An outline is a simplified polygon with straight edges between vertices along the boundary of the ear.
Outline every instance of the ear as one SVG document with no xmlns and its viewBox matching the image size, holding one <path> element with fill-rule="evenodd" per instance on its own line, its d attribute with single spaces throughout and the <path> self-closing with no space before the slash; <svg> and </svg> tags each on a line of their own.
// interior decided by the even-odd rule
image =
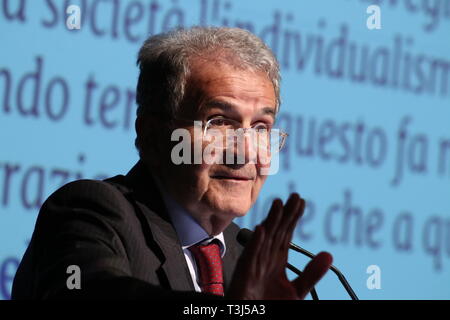
<svg viewBox="0 0 450 320">
<path fill-rule="evenodd" d="M 159 155 L 161 155 L 161 145 L 160 147 L 161 139 L 161 120 L 153 116 L 141 116 L 136 118 L 135 124 L 135 128 L 137 136 L 140 141 L 141 147 L 141 159 L 148 164 L 152 166 L 157 166 L 160 162 Z"/>
</svg>

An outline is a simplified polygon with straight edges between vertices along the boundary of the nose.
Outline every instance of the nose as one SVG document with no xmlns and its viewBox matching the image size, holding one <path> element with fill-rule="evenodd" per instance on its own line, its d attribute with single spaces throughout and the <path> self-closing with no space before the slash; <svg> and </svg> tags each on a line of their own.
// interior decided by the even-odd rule
<svg viewBox="0 0 450 320">
<path fill-rule="evenodd" d="M 245 129 L 241 129 L 237 129 L 233 137 L 226 138 L 228 139 L 233 139 L 232 141 L 228 140 L 226 154 L 226 164 L 235 164 L 239 165 L 241 164 L 256 163 L 258 158 L 258 142 L 256 132 L 253 130 Z"/>
</svg>

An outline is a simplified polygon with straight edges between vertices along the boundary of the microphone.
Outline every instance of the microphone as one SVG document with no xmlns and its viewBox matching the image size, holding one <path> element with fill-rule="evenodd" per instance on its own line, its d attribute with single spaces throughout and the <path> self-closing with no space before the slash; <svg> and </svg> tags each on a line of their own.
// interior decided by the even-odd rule
<svg viewBox="0 0 450 320">
<path fill-rule="evenodd" d="M 342 273 L 333 265 L 331 265 L 330 268 L 336 275 L 343 286 L 353 301 L 354 300 L 359 300 L 355 293 Z M 251 230 L 244 228 L 242 228 L 239 232 L 237 236 L 237 240 L 241 245 L 245 246 L 250 240 L 253 234 Z M 289 244 L 289 248 L 306 256 L 313 259 L 316 255 L 299 246 L 292 243 Z M 299 275 L 302 273 L 299 270 L 288 263 L 287 268 Z M 314 300 L 313 291 L 314 291 L 316 299 L 317 297 L 316 293 L 314 288 L 311 292 Z"/>
</svg>

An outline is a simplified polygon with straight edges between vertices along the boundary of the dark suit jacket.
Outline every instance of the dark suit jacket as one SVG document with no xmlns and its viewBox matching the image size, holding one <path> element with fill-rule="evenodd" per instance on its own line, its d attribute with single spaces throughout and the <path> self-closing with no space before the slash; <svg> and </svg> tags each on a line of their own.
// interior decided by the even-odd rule
<svg viewBox="0 0 450 320">
<path fill-rule="evenodd" d="M 173 298 L 213 298 L 208 295 L 193 292 L 194 288 L 178 237 L 169 219 L 161 197 L 151 177 L 142 163 L 138 163 L 126 176 L 120 175 L 103 181 L 81 180 L 67 184 L 50 196 L 41 208 L 31 241 L 18 269 L 13 284 L 12 299 L 83 298 L 113 298 L 136 299 Z M 240 228 L 233 223 L 223 232 L 227 248 L 224 258 L 224 271 L 225 291 L 229 284 L 236 263 L 243 249 L 235 239 Z M 68 290 L 66 283 L 69 276 L 66 269 L 71 265 L 78 265 L 81 271 L 81 289 Z"/>
</svg>

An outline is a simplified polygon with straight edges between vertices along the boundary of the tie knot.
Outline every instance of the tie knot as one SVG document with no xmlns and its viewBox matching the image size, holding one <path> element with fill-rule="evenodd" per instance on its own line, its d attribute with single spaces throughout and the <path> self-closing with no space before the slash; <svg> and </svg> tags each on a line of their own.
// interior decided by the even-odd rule
<svg viewBox="0 0 450 320">
<path fill-rule="evenodd" d="M 220 254 L 220 248 L 217 241 L 213 240 L 212 242 L 206 245 L 197 244 L 189 248 L 195 259 L 199 273 L 199 284 L 203 292 L 207 292 L 219 295 L 223 295 L 223 283 L 222 260 Z"/>
<path fill-rule="evenodd" d="M 211 258 L 215 258 L 220 257 L 220 248 L 219 244 L 217 240 L 213 240 L 208 244 L 197 244 L 190 247 L 189 248 L 190 251 L 196 256 L 198 255 L 208 259 Z"/>
</svg>

